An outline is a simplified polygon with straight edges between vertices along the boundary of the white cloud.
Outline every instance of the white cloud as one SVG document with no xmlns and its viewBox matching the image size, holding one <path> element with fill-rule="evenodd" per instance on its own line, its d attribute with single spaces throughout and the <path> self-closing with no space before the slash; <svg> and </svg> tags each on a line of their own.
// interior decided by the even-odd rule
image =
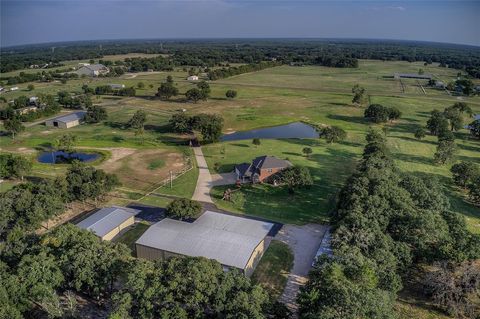
<svg viewBox="0 0 480 319">
<path fill-rule="evenodd" d="M 406 8 L 402 6 L 389 6 L 386 8 L 390 10 L 401 11 L 406 11 Z"/>
</svg>

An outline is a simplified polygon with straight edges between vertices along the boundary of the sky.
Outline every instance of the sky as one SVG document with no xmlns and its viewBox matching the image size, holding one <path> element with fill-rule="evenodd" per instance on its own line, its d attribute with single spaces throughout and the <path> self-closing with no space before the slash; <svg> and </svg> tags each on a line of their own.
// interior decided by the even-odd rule
<svg viewBox="0 0 480 319">
<path fill-rule="evenodd" d="M 100 0 L 1 0 L 1 46 L 66 41 L 111 39 L 176 38 L 352 38 L 415 40 L 467 44 L 480 46 L 480 0 L 474 1 L 451 0 L 447 1 L 345 1 L 339 0 L 335 1 L 243 0 Z"/>
</svg>

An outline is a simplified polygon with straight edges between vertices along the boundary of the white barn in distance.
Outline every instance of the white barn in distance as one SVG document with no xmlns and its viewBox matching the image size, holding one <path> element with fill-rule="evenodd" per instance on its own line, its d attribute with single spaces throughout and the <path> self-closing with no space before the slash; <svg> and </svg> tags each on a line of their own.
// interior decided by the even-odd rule
<svg viewBox="0 0 480 319">
<path fill-rule="evenodd" d="M 200 78 L 196 75 L 191 75 L 193 76 L 188 76 L 187 79 L 189 81 L 198 81 L 199 79 Z"/>
<path fill-rule="evenodd" d="M 134 224 L 134 217 L 141 211 L 135 209 L 124 207 L 113 206 L 109 207 L 103 208 L 91 215 L 77 224 L 78 227 L 91 231 L 103 240 L 111 240 L 124 229 Z"/>
<path fill-rule="evenodd" d="M 274 225 L 271 223 L 207 211 L 192 223 L 175 220 L 166 218 L 150 227 L 135 243 L 137 257 L 152 260 L 164 260 L 176 256 L 203 257 L 216 260 L 226 269 L 237 269 L 247 276 L 251 276 L 267 247 L 266 237 Z"/>
<path fill-rule="evenodd" d="M 51 119 L 46 120 L 45 123 L 46 126 L 62 128 L 70 128 L 78 125 L 82 122 L 86 115 L 86 111 L 77 111 L 79 112 L 74 112 L 67 115 L 61 116 Z"/>
<path fill-rule="evenodd" d="M 85 75 L 88 76 L 95 77 L 100 75 L 104 75 L 108 73 L 109 73 L 109 69 L 105 66 L 101 64 L 92 64 L 90 65 L 85 65 L 79 68 L 76 72 L 79 76 Z"/>
</svg>

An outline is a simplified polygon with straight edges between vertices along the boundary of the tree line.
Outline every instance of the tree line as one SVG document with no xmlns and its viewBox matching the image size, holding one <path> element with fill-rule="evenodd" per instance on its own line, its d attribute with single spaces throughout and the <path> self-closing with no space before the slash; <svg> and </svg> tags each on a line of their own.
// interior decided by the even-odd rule
<svg viewBox="0 0 480 319">
<path fill-rule="evenodd" d="M 253 64 L 249 64 L 231 67 L 227 68 L 215 69 L 208 72 L 208 79 L 213 80 L 221 79 L 241 74 L 258 71 L 268 68 L 278 66 L 283 64 L 281 62 L 273 61 L 263 61 Z"/>
<path fill-rule="evenodd" d="M 188 115 L 183 112 L 180 112 L 173 115 L 169 121 L 169 124 L 173 132 L 178 133 L 191 133 L 194 131 L 199 131 L 204 141 L 208 143 L 211 143 L 219 141 L 222 133 L 224 119 L 222 117 L 216 114 L 211 114 L 201 113 L 197 115 L 193 116 Z"/>
<path fill-rule="evenodd" d="M 62 61 L 72 60 L 95 59 L 108 55 L 132 53 L 152 53 L 169 55 L 145 61 L 140 58 L 127 62 L 132 69 L 145 71 L 149 69 L 159 69 L 167 67 L 188 65 L 210 67 L 217 66 L 226 62 L 233 63 L 257 63 L 263 61 L 274 60 L 287 64 L 291 62 L 307 64 L 318 64 L 341 67 L 354 67 L 357 59 L 366 59 L 404 61 L 414 62 L 423 60 L 427 65 L 436 62 L 441 66 L 463 70 L 473 77 L 480 78 L 480 52 L 478 48 L 462 45 L 385 40 L 380 41 L 366 40 L 361 41 L 341 40 L 263 40 L 259 39 L 237 40 L 194 40 L 190 41 L 168 40 L 141 40 L 95 41 L 56 46 L 52 53 L 51 44 L 36 45 L 2 48 L 2 64 L 0 68 L 0 72 L 8 72 L 29 67 L 34 64 L 58 63 Z"/>
<path fill-rule="evenodd" d="M 367 142 L 360 162 L 355 173 L 349 178 L 340 192 L 336 209 L 332 216 L 333 229 L 332 244 L 334 251 L 334 257 L 321 257 L 310 274 L 310 279 L 299 295 L 300 318 L 394 318 L 394 304 L 397 294 L 401 290 L 410 271 L 419 265 L 440 262 L 449 262 L 456 267 L 470 260 L 474 260 L 480 257 L 480 236 L 470 233 L 467 229 L 464 217 L 450 211 L 450 205 L 439 181 L 432 177 L 401 172 L 396 166 L 386 145 L 386 138 L 382 133 L 372 130 L 366 135 Z"/>
</svg>

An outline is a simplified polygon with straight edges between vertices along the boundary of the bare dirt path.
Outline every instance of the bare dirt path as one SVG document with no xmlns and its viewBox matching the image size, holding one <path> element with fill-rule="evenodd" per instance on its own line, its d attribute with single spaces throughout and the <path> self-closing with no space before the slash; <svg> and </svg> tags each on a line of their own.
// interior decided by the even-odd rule
<svg viewBox="0 0 480 319">
<path fill-rule="evenodd" d="M 201 147 L 195 147 L 193 148 L 197 164 L 199 169 L 199 173 L 195 190 L 192 199 L 198 201 L 210 203 L 214 203 L 213 202 L 210 196 L 210 190 L 212 186 L 212 177 L 209 171 L 208 166 L 204 157 Z"/>
<path fill-rule="evenodd" d="M 311 268 L 312 263 L 324 235 L 329 226 L 317 224 L 308 224 L 303 226 L 291 225 L 284 225 L 283 227 L 274 238 L 288 244 L 294 254 L 294 265 L 288 277 L 287 284 L 283 293 L 278 300 L 282 302 L 296 314 L 298 308 L 296 300 L 300 287 L 304 285 L 307 281 L 307 275 Z"/>
</svg>

